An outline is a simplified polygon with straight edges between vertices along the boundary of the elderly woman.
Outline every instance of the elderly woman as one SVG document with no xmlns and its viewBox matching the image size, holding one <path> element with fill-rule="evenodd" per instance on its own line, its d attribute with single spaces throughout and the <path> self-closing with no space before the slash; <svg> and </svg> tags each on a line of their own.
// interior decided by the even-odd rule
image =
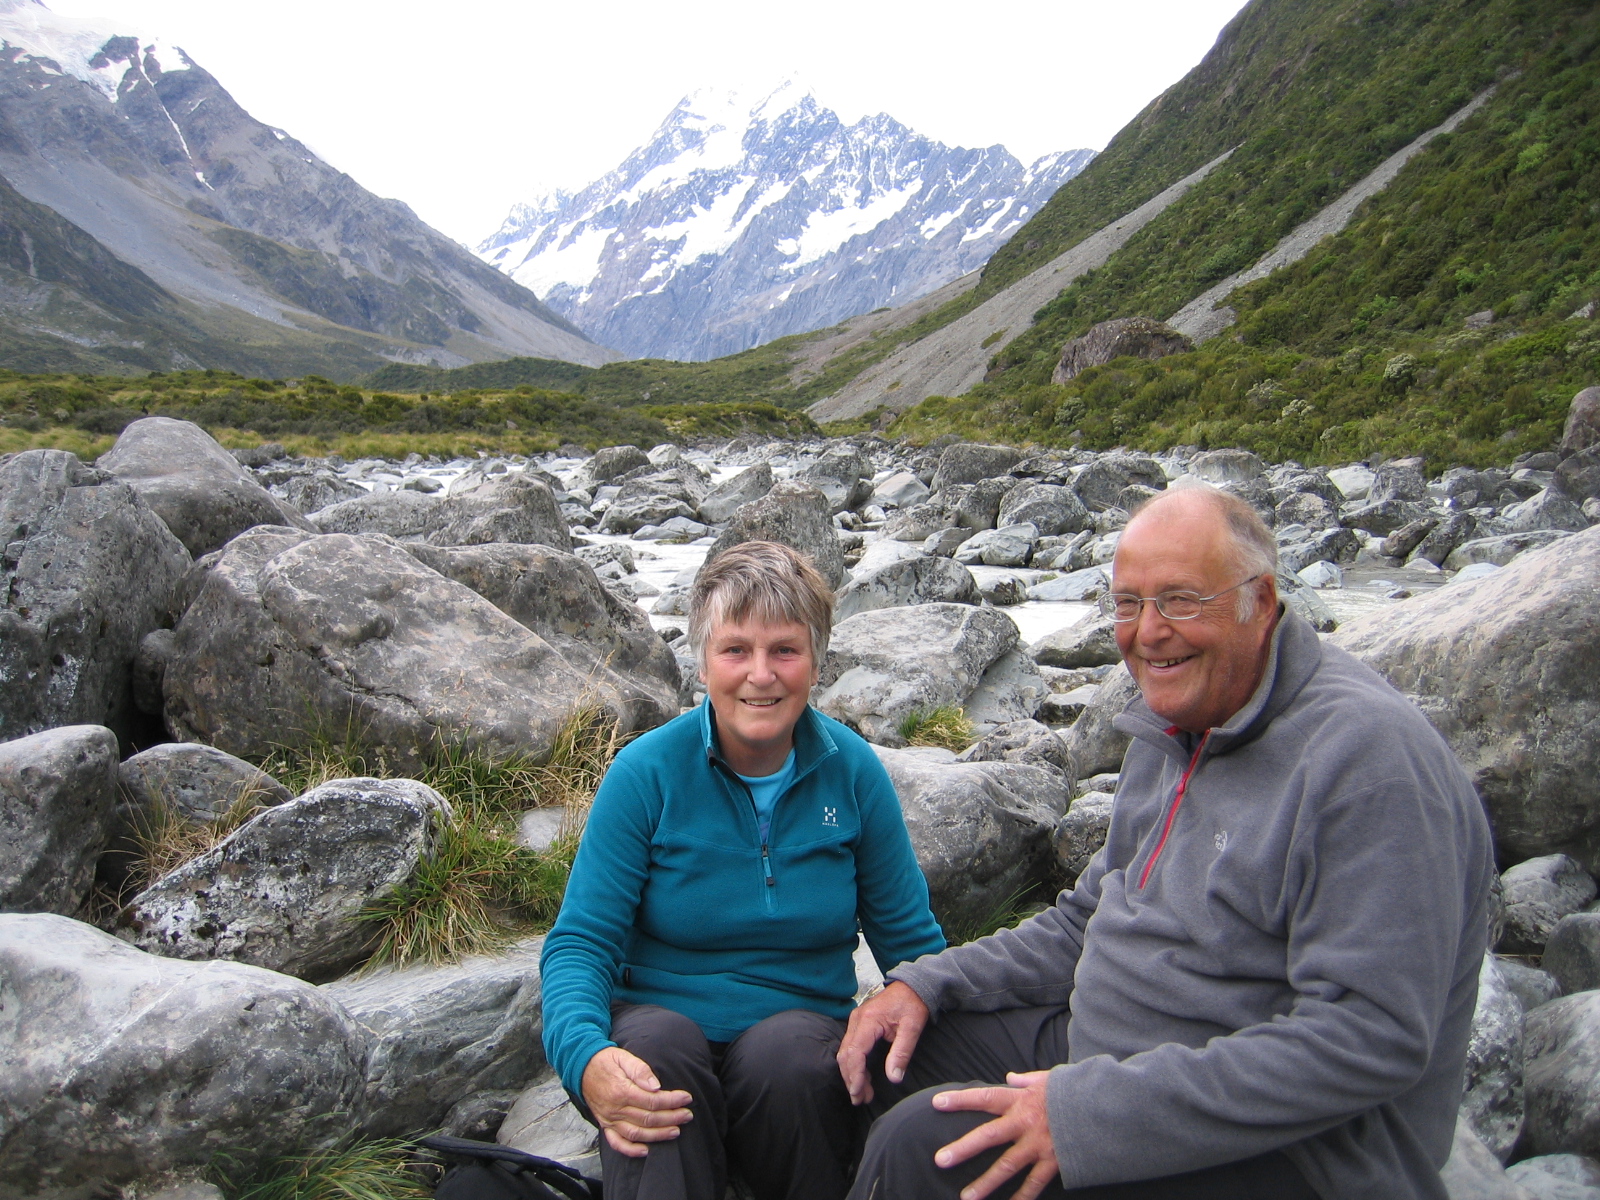
<svg viewBox="0 0 1600 1200">
<path fill-rule="evenodd" d="M 760 1200 L 844 1197 L 861 1130 L 834 1059 L 856 988 L 852 957 L 859 928 L 884 969 L 944 947 L 891 783 L 870 747 L 857 735 L 808 705 L 830 634 L 833 595 L 811 563 L 786 545 L 750 541 L 728 550 L 702 569 L 692 591 L 689 634 L 707 693 L 706 703 L 634 741 L 617 756 L 597 793 L 561 910 L 543 950 L 544 1042 L 549 1061 L 603 1131 L 601 1152 L 607 1199 L 722 1200 L 730 1161 Z"/>
</svg>

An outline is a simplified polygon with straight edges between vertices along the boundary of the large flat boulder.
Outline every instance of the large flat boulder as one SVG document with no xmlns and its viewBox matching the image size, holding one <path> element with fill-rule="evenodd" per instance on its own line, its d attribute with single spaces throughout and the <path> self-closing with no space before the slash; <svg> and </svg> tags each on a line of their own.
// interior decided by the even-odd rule
<svg viewBox="0 0 1600 1200">
<path fill-rule="evenodd" d="M 189 552 L 135 489 L 63 451 L 34 449 L 0 461 L 0 738 L 14 738 L 56 726 L 87 723 L 107 725 L 126 737 L 136 717 L 132 687 L 132 667 L 141 639 L 155 628 L 171 625 L 178 615 L 180 585 L 190 565 Z"/>
<path fill-rule="evenodd" d="M 969 443 L 958 443 L 945 448 L 941 454 L 930 485 L 933 492 L 937 493 L 956 485 L 969 484 L 1004 475 L 1024 457 L 1020 451 L 1010 446 Z"/>
<path fill-rule="evenodd" d="M 982 601 L 971 572 L 950 559 L 913 553 L 864 572 L 858 567 L 851 582 L 837 594 L 835 621 L 846 619 L 859 613 L 885 608 L 941 602 L 974 605 Z M 890 541 L 878 545 L 901 546 L 906 544 Z"/>
<path fill-rule="evenodd" d="M 116 737 L 105 726 L 65 726 L 0 743 L 0 911 L 76 913 L 92 886 L 97 858 L 112 840 L 115 819 L 117 752 Z"/>
<path fill-rule="evenodd" d="M 521 473 L 484 478 L 469 488 L 452 490 L 447 496 L 427 495 L 411 490 L 379 492 L 331 504 L 314 514 L 309 524 L 323 533 L 380 534 L 407 541 L 419 540 L 441 546 L 477 545 L 491 543 L 541 544 L 565 551 L 573 549 L 569 527 L 548 484 L 531 474 Z"/>
<path fill-rule="evenodd" d="M 288 504 L 272 496 L 240 463 L 197 424 L 165 417 L 146 417 L 127 425 L 110 451 L 97 460 L 97 465 L 135 489 L 195 558 L 222 546 L 238 534 L 259 524 L 309 528 L 304 518 Z"/>
<path fill-rule="evenodd" d="M 677 715 L 680 674 L 674 657 L 639 606 L 620 599 L 600 581 L 593 567 L 578 557 L 545 546 L 495 543 L 465 547 L 405 546 L 415 559 L 446 577 L 468 587 L 550 645 L 588 680 L 596 699 L 623 713 L 630 728 L 650 728 Z"/>
<path fill-rule="evenodd" d="M 588 676 L 592 658 L 574 667 L 560 651 L 471 589 L 434 571 L 389 539 L 334 534 L 315 537 L 290 532 L 252 531 L 231 543 L 203 573 L 196 598 L 179 624 L 165 675 L 166 721 L 176 739 L 208 742 L 242 757 L 262 758 L 282 746 L 309 745 L 322 739 L 381 753 L 392 769 L 410 770 L 449 743 L 475 746 L 490 754 L 546 754 L 574 709 L 594 702 L 597 690 Z M 616 713 L 628 730 L 659 722 L 629 705 Z"/>
<path fill-rule="evenodd" d="M 401 969 L 386 967 L 324 984 L 320 991 L 359 1021 L 372 1035 L 366 1073 L 363 1132 L 374 1137 L 400 1136 L 438 1127 L 455 1104 L 477 1092 L 526 1088 L 544 1068 L 539 963 L 542 937 L 523 941 L 502 954 L 471 957 L 450 965 L 415 964 Z"/>
<path fill-rule="evenodd" d="M 729 519 L 740 506 L 761 499 L 773 486 L 773 474 L 770 464 L 762 462 L 753 465 L 715 486 L 699 505 L 698 514 L 701 520 L 711 524 L 719 524 Z"/>
<path fill-rule="evenodd" d="M 187 862 L 134 897 L 118 914 L 117 935 L 146 952 L 182 959 L 232 959 L 318 982 L 332 978 L 366 958 L 382 930 L 358 915 L 367 905 L 385 899 L 408 880 L 431 847 L 434 823 L 449 810 L 444 799 L 416 780 L 357 778 L 332 781 L 251 819 L 212 849 Z"/>
<path fill-rule="evenodd" d="M 858 730 L 867 740 L 890 746 L 905 746 L 899 725 L 913 712 L 966 703 L 992 664 L 1018 643 L 1017 626 L 1002 611 L 960 604 L 934 603 L 860 613 L 837 624 L 820 676 L 816 707 Z"/>
<path fill-rule="evenodd" d="M 899 750 L 878 746 L 876 750 L 895 787 L 917 859 L 928 882 L 932 907 L 947 928 L 953 924 L 982 920 L 1018 894 L 1042 885 L 1054 877 L 1053 833 L 1068 800 L 1065 782 L 1058 773 L 1036 766 L 1006 761 L 956 762 L 948 750 Z"/>
<path fill-rule="evenodd" d="M 368 1035 L 338 1004 L 301 980 L 236 962 L 187 962 L 149 955 L 85 924 L 55 915 L 0 915 L 0 979 L 5 979 L 5 1007 L 0 1019 L 0 1179 L 13 1195 L 87 1194 L 184 1165 L 204 1166 L 221 1150 L 250 1163 L 256 1159 L 329 1146 L 345 1135 L 360 1114 Z"/>
<path fill-rule="evenodd" d="M 1564 537 L 1559 544 L 1528 553 L 1487 577 L 1431 591 L 1345 625 L 1330 640 L 1356 654 L 1417 702 L 1462 760 L 1489 809 L 1501 852 L 1509 862 L 1557 852 L 1571 854 L 1593 875 L 1600 864 L 1600 794 L 1594 787 L 1600 761 L 1600 629 L 1594 610 L 1600 575 L 1600 528 Z"/>
</svg>

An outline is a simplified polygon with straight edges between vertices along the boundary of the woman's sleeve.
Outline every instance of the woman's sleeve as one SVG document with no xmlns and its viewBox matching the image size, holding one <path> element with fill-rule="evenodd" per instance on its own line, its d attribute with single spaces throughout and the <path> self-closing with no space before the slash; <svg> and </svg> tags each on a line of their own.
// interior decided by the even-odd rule
<svg viewBox="0 0 1600 1200">
<path fill-rule="evenodd" d="M 544 1048 L 547 1058 L 569 1091 L 580 1094 L 583 1071 L 595 1052 L 616 1044 L 611 1038 L 610 1002 L 622 962 L 625 938 L 635 916 L 649 870 L 651 840 L 659 806 L 624 762 L 613 762 L 597 792 L 573 866 L 558 919 L 545 940 L 541 961 Z"/>
<path fill-rule="evenodd" d="M 902 962 L 943 950 L 946 943 L 941 929 L 930 908 L 927 883 L 913 851 L 897 796 L 885 769 L 873 756 L 859 775 L 857 783 L 861 828 L 856 854 L 858 916 L 867 942 L 881 970 L 887 971 Z"/>
</svg>

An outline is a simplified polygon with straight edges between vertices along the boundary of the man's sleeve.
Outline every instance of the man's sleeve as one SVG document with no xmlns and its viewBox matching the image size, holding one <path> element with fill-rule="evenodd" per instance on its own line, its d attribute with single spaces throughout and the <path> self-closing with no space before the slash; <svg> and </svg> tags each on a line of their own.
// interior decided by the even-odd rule
<svg viewBox="0 0 1600 1200">
<path fill-rule="evenodd" d="M 1085 928 L 1098 903 L 1107 852 L 1104 847 L 1094 855 L 1072 889 L 1062 892 L 1053 906 L 1019 925 L 908 963 L 887 974 L 888 979 L 909 985 L 935 1014 L 946 1009 L 994 1011 L 1015 1007 L 1063 1004 L 1070 998 Z"/>
<path fill-rule="evenodd" d="M 1053 1069 L 1047 1086 L 1051 1129 L 1064 1187 L 1073 1188 L 1181 1173 L 1278 1150 L 1394 1099 L 1416 1083 L 1429 1064 L 1450 993 L 1463 967 L 1463 931 L 1469 920 L 1467 848 L 1447 802 L 1422 797 L 1414 778 L 1380 784 L 1331 804 L 1297 842 L 1293 854 L 1301 876 L 1291 911 L 1285 970 L 1298 996 L 1286 1014 L 1194 1047 L 1169 1042 L 1121 1061 L 1102 1055 Z"/>
</svg>

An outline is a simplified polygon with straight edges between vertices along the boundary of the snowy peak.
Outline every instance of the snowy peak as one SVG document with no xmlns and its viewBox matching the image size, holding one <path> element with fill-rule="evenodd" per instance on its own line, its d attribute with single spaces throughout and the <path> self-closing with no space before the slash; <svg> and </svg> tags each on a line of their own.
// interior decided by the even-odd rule
<svg viewBox="0 0 1600 1200">
<path fill-rule="evenodd" d="M 919 135 L 883 112 L 846 125 L 807 88 L 791 81 L 753 103 L 733 93 L 704 90 L 688 95 L 671 110 L 651 138 L 608 174 L 574 194 L 559 192 L 517 206 L 477 252 L 599 340 L 629 354 L 697 360 L 737 351 L 784 334 L 817 328 L 882 305 L 904 303 L 974 269 L 1060 186 L 1093 158 L 1086 149 L 1046 155 L 1026 167 L 1000 145 L 979 149 L 952 148 Z"/>
<path fill-rule="evenodd" d="M 187 69 L 194 65 L 181 49 L 158 40 L 146 40 L 125 29 L 108 29 L 96 22 L 57 14 L 36 0 L 0 0 L 0 37 L 10 61 L 35 60 L 48 70 L 72 76 L 90 85 L 112 102 L 118 101 L 130 76 L 148 81 L 166 71 Z"/>
</svg>

